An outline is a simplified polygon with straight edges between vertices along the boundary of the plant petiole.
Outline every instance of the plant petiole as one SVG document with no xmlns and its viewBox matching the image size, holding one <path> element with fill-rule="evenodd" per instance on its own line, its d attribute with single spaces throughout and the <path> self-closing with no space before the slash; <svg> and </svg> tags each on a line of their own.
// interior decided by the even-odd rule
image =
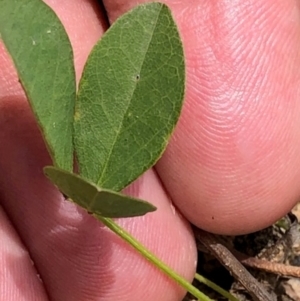
<svg viewBox="0 0 300 301">
<path fill-rule="evenodd" d="M 107 218 L 97 215 L 94 216 L 99 220 L 112 231 L 132 246 L 136 250 L 163 272 L 167 275 L 200 301 L 213 301 L 208 297 L 199 291 L 199 290 L 164 263 L 140 243 L 132 236 L 128 232 L 123 229 L 111 219 Z"/>
</svg>

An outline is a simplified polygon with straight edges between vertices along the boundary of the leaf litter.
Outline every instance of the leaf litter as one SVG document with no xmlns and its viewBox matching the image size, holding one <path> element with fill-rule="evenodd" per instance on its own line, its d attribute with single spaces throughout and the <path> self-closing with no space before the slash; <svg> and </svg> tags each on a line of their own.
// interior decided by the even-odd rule
<svg viewBox="0 0 300 301">
<path fill-rule="evenodd" d="M 220 244 L 233 254 L 234 258 L 244 265 L 257 283 L 268 295 L 270 299 L 260 299 L 259 296 L 251 296 L 251 292 L 242 285 L 243 280 L 239 276 L 233 277 L 234 273 L 232 269 L 234 265 L 227 256 L 227 270 L 220 262 L 219 255 L 214 256 L 211 251 L 207 250 L 200 241 L 200 236 L 203 235 L 202 230 L 197 235 L 197 230 L 194 232 L 199 239 L 197 242 L 199 252 L 198 253 L 199 258 L 197 272 L 219 285 L 228 291 L 239 300 L 244 301 L 260 300 L 289 301 L 300 301 L 300 222 L 300 203 L 298 203 L 289 214 L 276 223 L 269 227 L 260 231 L 248 235 L 236 236 L 222 236 L 206 233 L 215 237 L 214 244 Z M 213 300 L 220 301 L 227 300 L 203 284 L 195 281 L 194 285 Z M 193 297 L 187 294 L 183 301 L 193 301 Z"/>
</svg>

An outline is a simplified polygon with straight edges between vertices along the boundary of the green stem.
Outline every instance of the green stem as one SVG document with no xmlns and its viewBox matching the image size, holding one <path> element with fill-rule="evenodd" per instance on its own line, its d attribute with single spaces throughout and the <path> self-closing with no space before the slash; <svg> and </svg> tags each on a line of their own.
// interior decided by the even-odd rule
<svg viewBox="0 0 300 301">
<path fill-rule="evenodd" d="M 136 250 L 144 256 L 148 260 L 180 285 L 195 297 L 202 301 L 212 301 L 211 299 L 202 293 L 185 279 L 179 275 L 164 263 L 160 260 L 133 237 L 126 231 L 113 221 L 112 219 L 103 217 L 98 215 L 94 216 L 99 219 L 102 223 L 128 243 Z"/>
<path fill-rule="evenodd" d="M 196 273 L 195 275 L 195 279 L 209 287 L 220 294 L 226 298 L 231 301 L 240 301 L 228 292 L 206 278 Z"/>
</svg>

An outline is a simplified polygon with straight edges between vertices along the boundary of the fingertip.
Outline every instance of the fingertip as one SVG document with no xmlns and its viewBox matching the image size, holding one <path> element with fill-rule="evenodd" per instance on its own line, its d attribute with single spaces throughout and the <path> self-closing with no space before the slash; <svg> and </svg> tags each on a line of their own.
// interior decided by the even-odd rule
<svg viewBox="0 0 300 301">
<path fill-rule="evenodd" d="M 198 10 L 189 10 L 189 20 L 194 20 L 180 25 L 185 46 L 187 73 L 186 98 L 179 124 L 166 152 L 156 167 L 159 174 L 177 206 L 189 221 L 208 231 L 221 234 L 242 234 L 260 229 L 269 225 L 287 213 L 299 199 L 300 163 L 300 121 L 299 88 L 300 76 L 299 72 L 300 56 L 297 50 L 300 46 L 299 32 L 300 28 L 299 10 L 294 1 L 257 1 L 244 8 L 242 1 L 233 3 L 227 2 L 217 5 L 207 2 L 198 4 Z"/>
</svg>

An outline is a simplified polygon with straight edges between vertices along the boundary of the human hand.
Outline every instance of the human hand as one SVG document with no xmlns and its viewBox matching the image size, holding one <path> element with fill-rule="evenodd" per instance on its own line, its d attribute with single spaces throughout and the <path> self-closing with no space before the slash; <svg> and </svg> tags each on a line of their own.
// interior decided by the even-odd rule
<svg viewBox="0 0 300 301">
<path fill-rule="evenodd" d="M 196 259 L 195 245 L 189 226 L 171 206 L 168 195 L 189 220 L 206 230 L 219 233 L 233 234 L 256 230 L 273 222 L 291 208 L 300 194 L 297 183 L 300 177 L 297 166 L 300 159 L 298 141 L 300 137 L 298 96 L 299 77 L 298 66 L 300 58 L 298 52 L 299 8 L 291 1 L 255 1 L 251 3 L 226 1 L 220 2 L 188 1 L 165 1 L 172 9 L 184 43 L 187 68 L 187 86 L 184 110 L 173 138 L 166 152 L 154 170 L 150 170 L 126 191 L 151 202 L 159 208 L 157 212 L 138 218 L 119 220 L 121 224 L 159 257 L 188 279 L 193 278 Z M 1 235 L 0 254 L 1 273 L 0 282 L 0 295 L 7 300 L 179 300 L 184 296 L 182 290 L 113 234 L 84 212 L 65 201 L 42 174 L 42 167 L 51 163 L 45 147 L 7 54 L 1 45 L 0 52 L 0 169 L 0 200 L 3 209 L 0 215 L 0 231 Z M 78 0 L 67 1 L 47 0 L 48 4 L 54 9 L 66 27 L 74 49 L 77 78 L 79 78 L 86 59 L 91 49 L 106 28 L 104 14 L 95 2 Z M 104 4 L 111 22 L 134 5 L 137 1 L 106 0 Z M 43 283 L 38 282 L 37 273 L 41 276 Z M 35 265 L 31 265 L 29 254 Z"/>
</svg>

